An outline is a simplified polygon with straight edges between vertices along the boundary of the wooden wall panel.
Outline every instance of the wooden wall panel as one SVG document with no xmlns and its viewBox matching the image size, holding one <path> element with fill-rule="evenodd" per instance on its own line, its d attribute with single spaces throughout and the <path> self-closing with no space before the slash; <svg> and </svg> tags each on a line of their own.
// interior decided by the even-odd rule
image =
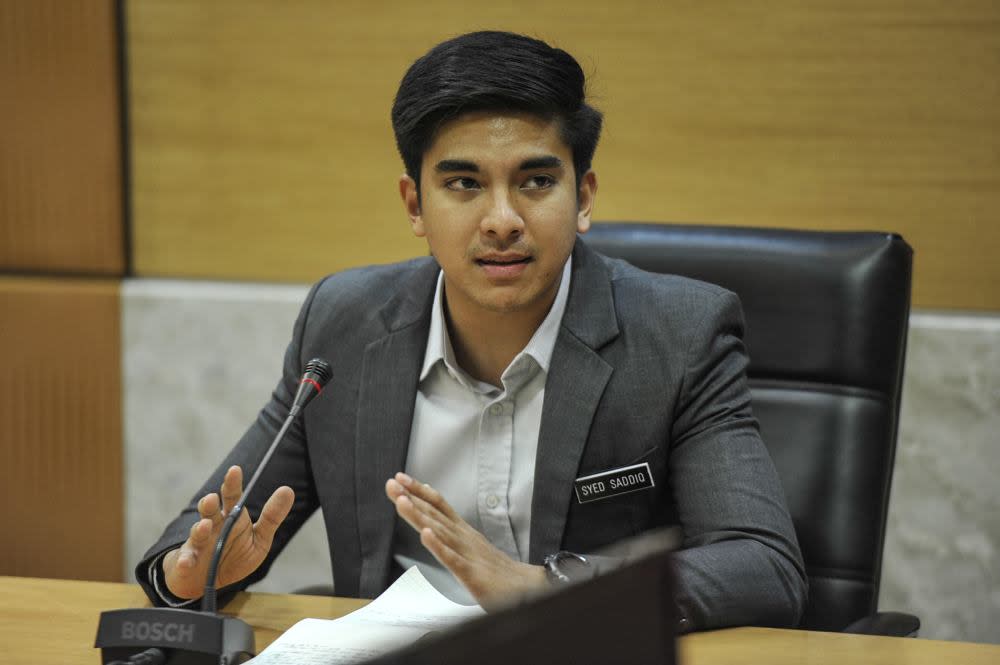
<svg viewBox="0 0 1000 665">
<path fill-rule="evenodd" d="M 122 222 L 122 187 L 116 26 L 113 0 L 15 0 L 0 3 L 0 270 L 13 271 L 122 274 L 125 268 Z"/>
<path fill-rule="evenodd" d="M 123 568 L 122 443 L 119 293 L 117 282 L 0 277 L 0 506 L 0 575 L 11 575 L 121 581 Z"/>
<path fill-rule="evenodd" d="M 597 103 L 606 113 L 606 130 L 595 164 L 601 182 L 597 218 L 836 229 L 873 229 L 899 231 L 916 247 L 915 305 L 1000 310 L 1000 64 L 1000 4 L 990 0 L 846 0 L 689 3 L 640 0 L 512 3 L 389 2 L 135 0 L 128 4 L 135 181 L 135 264 L 139 274 L 306 281 L 347 266 L 422 254 L 424 246 L 410 237 L 394 184 L 402 168 L 395 151 L 387 113 L 404 67 L 439 40 L 470 29 L 503 28 L 534 34 L 577 54 L 591 76 Z"/>
</svg>

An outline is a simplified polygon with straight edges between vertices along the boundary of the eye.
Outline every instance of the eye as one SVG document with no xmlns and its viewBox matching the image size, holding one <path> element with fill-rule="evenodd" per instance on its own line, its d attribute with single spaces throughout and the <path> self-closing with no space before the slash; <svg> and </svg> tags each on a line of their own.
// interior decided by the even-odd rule
<svg viewBox="0 0 1000 665">
<path fill-rule="evenodd" d="M 537 190 L 546 189 L 552 187 L 556 182 L 555 178 L 546 174 L 540 174 L 529 177 L 522 186 L 522 189 L 533 190 Z"/>
<path fill-rule="evenodd" d="M 446 188 L 455 191 L 469 191 L 479 189 L 479 183 L 474 179 L 470 177 L 457 177 L 448 180 L 444 183 Z"/>
</svg>

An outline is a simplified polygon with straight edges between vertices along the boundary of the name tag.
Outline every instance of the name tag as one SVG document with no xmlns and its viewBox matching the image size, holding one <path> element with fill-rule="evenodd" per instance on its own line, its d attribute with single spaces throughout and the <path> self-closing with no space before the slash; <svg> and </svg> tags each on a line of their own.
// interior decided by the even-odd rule
<svg viewBox="0 0 1000 665">
<path fill-rule="evenodd" d="M 655 484 L 652 478 L 648 462 L 607 471 L 579 478 L 574 481 L 574 485 L 577 498 L 580 503 L 585 503 L 613 497 L 619 495 L 652 488 Z"/>
</svg>

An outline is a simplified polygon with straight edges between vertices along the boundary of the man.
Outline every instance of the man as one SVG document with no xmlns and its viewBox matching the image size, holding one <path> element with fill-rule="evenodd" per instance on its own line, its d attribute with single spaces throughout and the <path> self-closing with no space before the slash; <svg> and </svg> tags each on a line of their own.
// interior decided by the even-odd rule
<svg viewBox="0 0 1000 665">
<path fill-rule="evenodd" d="M 313 287 L 297 320 L 278 387 L 251 429 L 136 569 L 153 602 L 180 603 L 200 596 L 216 533 L 242 488 L 242 473 L 255 467 L 287 412 L 305 361 L 318 356 L 330 361 L 334 378 L 281 445 L 232 534 L 219 572 L 220 584 L 237 590 L 261 578 L 289 538 L 317 507 L 323 507 L 338 595 L 376 596 L 406 567 L 416 564 L 449 595 L 467 594 L 488 608 L 550 582 L 542 560 L 562 550 L 584 554 L 663 525 L 680 524 L 684 543 L 676 558 L 682 613 L 689 629 L 738 624 L 795 625 L 804 602 L 806 577 L 779 483 L 751 415 L 739 300 L 721 288 L 672 276 L 654 276 L 593 253 L 576 238 L 588 230 L 598 183 L 591 166 L 602 117 L 584 101 L 584 74 L 572 56 L 532 38 L 484 31 L 444 42 L 413 64 L 401 83 L 393 109 L 394 132 L 407 171 L 398 186 L 414 234 L 426 238 L 432 257 L 334 274 Z"/>
</svg>

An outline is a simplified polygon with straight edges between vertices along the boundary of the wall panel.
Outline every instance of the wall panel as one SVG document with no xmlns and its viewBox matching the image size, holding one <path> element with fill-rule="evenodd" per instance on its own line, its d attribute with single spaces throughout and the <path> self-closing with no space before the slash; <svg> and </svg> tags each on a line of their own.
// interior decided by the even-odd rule
<svg viewBox="0 0 1000 665">
<path fill-rule="evenodd" d="M 125 575 L 132 580 L 135 565 L 167 525 L 188 502 L 253 421 L 280 379 L 285 348 L 291 339 L 292 325 L 309 289 L 303 285 L 224 284 L 184 280 L 129 279 L 122 283 L 122 344 L 125 475 Z M 308 521 L 274 563 L 265 579 L 253 587 L 258 591 L 289 592 L 307 586 L 330 583 L 332 574 L 325 527 L 318 512 Z"/>
<path fill-rule="evenodd" d="M 0 277 L 0 506 L 0 575 L 12 575 L 121 581 L 123 546 L 121 382 L 119 300 L 117 282 Z"/>
<path fill-rule="evenodd" d="M 0 271 L 60 272 L 122 275 L 126 265 L 123 238 L 121 150 L 115 9 L 113 0 L 17 0 L 0 3 Z"/>
<path fill-rule="evenodd" d="M 426 251 L 409 233 L 394 185 L 400 170 L 387 117 L 397 82 L 408 64 L 438 40 L 469 29 L 495 27 L 533 33 L 573 52 L 592 75 L 592 91 L 606 115 L 606 132 L 595 164 L 601 179 L 598 219 L 658 220 L 831 229 L 878 229 L 899 231 L 916 247 L 916 305 L 1000 310 L 1000 230 L 995 223 L 1000 207 L 1000 5 L 990 0 L 822 0 L 818 2 L 623 2 L 484 3 L 464 12 L 441 0 L 422 2 L 216 2 L 136 0 L 128 4 L 135 161 L 136 266 L 141 275 L 306 281 L 345 266 L 399 259 Z"/>
<path fill-rule="evenodd" d="M 883 561 L 880 609 L 910 611 L 921 617 L 920 637 L 1000 643 L 1000 511 L 995 469 L 1000 468 L 1000 448 L 996 434 L 1000 429 L 1000 316 L 958 316 L 919 311 L 911 316 L 898 443 Z"/>
</svg>

